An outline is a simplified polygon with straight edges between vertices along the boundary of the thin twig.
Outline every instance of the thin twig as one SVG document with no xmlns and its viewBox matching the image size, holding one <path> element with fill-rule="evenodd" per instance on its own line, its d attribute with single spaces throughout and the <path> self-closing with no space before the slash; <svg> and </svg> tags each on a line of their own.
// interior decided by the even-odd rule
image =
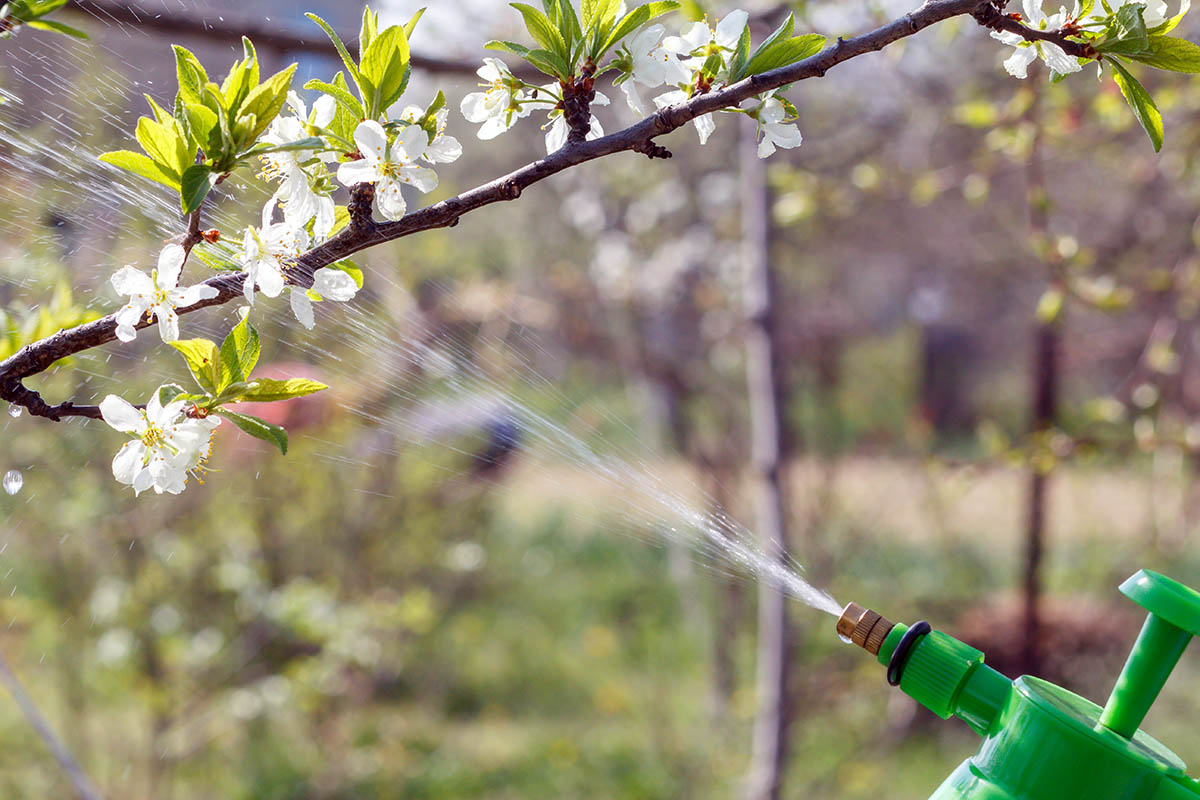
<svg viewBox="0 0 1200 800">
<path fill-rule="evenodd" d="M 56 734 L 29 694 L 27 693 L 4 657 L 0 653 L 0 680 L 11 694 L 29 723 L 47 746 L 56 761 L 74 786 L 81 800 L 103 800 L 103 797 L 83 770 L 66 745 Z"/>
<path fill-rule="evenodd" d="M 972 15 L 980 25 L 993 30 L 1014 33 L 1027 41 L 1043 41 L 1057 45 L 1068 55 L 1091 59 L 1099 56 L 1091 45 L 1073 40 L 1067 37 L 1078 35 L 1078 30 L 1070 27 L 1046 31 L 1030 28 L 1014 17 L 1001 13 L 993 4 L 986 4 L 979 7 Z"/>
<path fill-rule="evenodd" d="M 810 78 L 825 76 L 828 70 L 845 61 L 881 49 L 941 21 L 977 11 L 981 6 L 980 0 L 928 0 L 919 9 L 859 37 L 838 40 L 814 56 L 785 67 L 746 78 L 738 83 L 697 96 L 685 103 L 665 108 L 621 131 L 595 140 L 569 144 L 556 152 L 501 177 L 433 205 L 414 211 L 397 221 L 378 224 L 349 226 L 330 240 L 299 257 L 289 271 L 289 283 L 310 287 L 314 272 L 369 247 L 431 229 L 454 226 L 464 214 L 494 203 L 516 199 L 527 187 L 567 169 L 603 157 L 626 151 L 661 157 L 667 152 L 652 141 L 701 116 L 731 107 L 767 91 Z M 0 364 L 0 397 L 19 403 L 19 381 L 48 369 L 57 360 L 115 340 L 116 324 L 114 314 L 58 333 L 26 346 Z M 230 301 L 241 296 L 245 273 L 228 273 L 208 279 L 205 284 L 217 289 L 217 295 L 177 312 L 183 314 Z M 152 323 L 145 319 L 137 326 L 144 328 Z"/>
</svg>

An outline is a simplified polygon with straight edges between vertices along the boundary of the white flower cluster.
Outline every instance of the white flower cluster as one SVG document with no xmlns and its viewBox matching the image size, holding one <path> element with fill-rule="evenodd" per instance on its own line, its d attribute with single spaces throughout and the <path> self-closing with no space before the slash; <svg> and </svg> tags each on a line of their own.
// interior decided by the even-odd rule
<svg viewBox="0 0 1200 800">
<path fill-rule="evenodd" d="M 131 486 L 137 495 L 152 487 L 156 493 L 180 494 L 184 489 L 189 474 L 200 474 L 211 449 L 211 437 L 221 420 L 217 417 L 191 418 L 184 413 L 185 400 L 176 400 L 163 406 L 156 390 L 143 410 L 114 395 L 109 395 L 100 403 L 100 411 L 105 422 L 118 431 L 130 434 L 132 438 L 122 446 L 111 464 L 114 477 L 121 483 Z"/>
<path fill-rule="evenodd" d="M 623 73 L 616 79 L 631 109 L 641 118 L 651 112 L 642 95 L 642 89 L 668 88 L 652 100 L 657 110 L 689 101 L 696 91 L 702 71 L 711 56 L 717 55 L 726 69 L 747 24 L 749 15 L 744 10 L 734 10 L 713 27 L 706 21 L 692 23 L 679 36 L 667 36 L 664 25 L 652 24 L 630 35 L 620 46 Z M 526 83 L 497 58 L 486 58 L 477 73 L 483 80 L 484 90 L 466 95 L 460 108 L 467 121 L 482 124 L 477 133 L 479 139 L 491 139 L 508 130 L 518 120 L 541 108 L 550 112 L 545 141 L 548 154 L 566 145 L 569 129 L 561 108 L 560 85 L 534 86 Z M 758 120 L 762 145 L 758 153 L 765 158 L 780 148 L 798 147 L 802 139 L 794 120 L 781 113 L 786 108 L 771 92 L 744 110 Z M 703 145 L 716 128 L 712 113 L 693 120 Z M 587 139 L 603 137 L 603 128 L 593 114 Z M 592 105 L 608 105 L 608 98 L 598 93 Z"/>
</svg>

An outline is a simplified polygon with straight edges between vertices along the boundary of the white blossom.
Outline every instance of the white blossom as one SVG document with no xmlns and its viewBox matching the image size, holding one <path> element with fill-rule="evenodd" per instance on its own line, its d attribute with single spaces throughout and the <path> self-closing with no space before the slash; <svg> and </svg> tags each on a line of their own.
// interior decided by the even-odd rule
<svg viewBox="0 0 1200 800">
<path fill-rule="evenodd" d="M 758 124 L 758 132 L 761 138 L 758 144 L 757 153 L 759 158 L 766 158 L 775 153 L 777 147 L 788 149 L 799 147 L 803 140 L 796 121 L 787 122 L 787 111 L 782 101 L 772 93 L 768 94 L 755 113 Z"/>
<path fill-rule="evenodd" d="M 560 110 L 556 110 L 553 114 L 545 135 L 545 145 L 548 154 L 554 153 L 563 147 L 567 142 L 570 131 L 565 116 Z M 604 133 L 602 125 L 593 113 L 590 118 L 590 124 L 586 139 L 592 140 L 602 137 Z M 591 106 L 606 106 L 610 104 L 609 98 L 600 92 L 596 92 Z M 546 87 L 546 89 L 557 88 L 556 84 Z"/>
<path fill-rule="evenodd" d="M 285 221 L 294 227 L 301 227 L 314 220 L 313 231 L 317 240 L 325 240 L 334 225 L 335 204 L 328 191 L 318 191 L 317 187 L 326 182 L 327 172 L 321 160 L 316 158 L 317 150 L 308 149 L 276 152 L 260 156 L 263 163 L 261 177 L 282 181 L 273 199 L 278 200 L 284 212 Z M 280 145 L 295 142 L 307 137 L 309 124 L 324 128 L 331 123 L 336 111 L 336 103 L 332 97 L 324 95 L 316 102 L 311 117 L 301 97 L 289 91 L 288 104 L 296 116 L 280 116 L 275 119 L 261 140 L 269 144 Z M 326 152 L 322 157 L 333 157 Z"/>
<path fill-rule="evenodd" d="M 358 290 L 358 285 L 350 274 L 342 270 L 326 267 L 317 270 L 314 274 L 312 290 L 323 299 L 344 302 L 352 300 Z M 297 320 L 308 329 L 313 329 L 315 322 L 312 301 L 308 296 L 307 290 L 298 286 L 291 286 L 290 291 L 291 308 Z"/>
<path fill-rule="evenodd" d="M 421 159 L 429 163 L 450 163 L 456 161 L 463 154 L 463 148 L 457 139 L 444 133 L 447 124 L 449 109 L 443 108 L 434 113 L 434 120 L 436 133 L 430 141 L 421 155 Z M 412 124 L 418 124 L 424 114 L 423 110 L 415 106 L 411 106 L 404 109 L 401 115 L 401 119 Z"/>
<path fill-rule="evenodd" d="M 701 145 L 705 144 L 715 129 L 715 121 L 711 112 L 694 119 L 693 123 L 696 128 Z M 659 110 L 674 105 L 686 103 L 689 99 L 688 94 L 682 90 L 674 90 L 655 97 L 654 101 Z"/>
<path fill-rule="evenodd" d="M 665 28 L 660 24 L 654 24 L 640 31 L 631 38 L 626 46 L 632 60 L 631 70 L 626 80 L 620 83 L 630 108 L 641 117 L 647 115 L 647 109 L 637 88 L 637 83 L 649 88 L 656 88 L 664 84 L 674 85 L 690 82 L 692 72 L 681 64 L 677 53 L 667 48 L 661 41 Z"/>
<path fill-rule="evenodd" d="M 679 36 L 667 37 L 663 42 L 663 47 L 670 52 L 689 57 L 683 64 L 692 70 L 697 70 L 702 66 L 708 55 L 714 52 L 720 52 L 722 56 L 735 50 L 748 21 L 748 12 L 739 9 L 730 12 L 714 27 L 710 26 L 706 20 L 693 23 Z"/>
<path fill-rule="evenodd" d="M 168 244 L 160 253 L 157 267 L 150 275 L 129 265 L 125 266 L 111 277 L 110 281 L 117 294 L 129 295 L 129 302 L 115 313 L 117 339 L 126 342 L 136 339 L 136 326 L 149 310 L 157 319 L 161 340 L 167 342 L 179 339 L 179 327 L 176 309 L 188 307 L 201 300 L 215 298 L 219 292 L 213 287 L 202 284 L 179 288 L 178 283 L 186 256 L 184 249 L 179 244 Z"/>
<path fill-rule="evenodd" d="M 504 63 L 497 58 L 484 58 L 484 64 L 476 74 L 485 81 L 486 91 L 467 94 L 460 104 L 461 113 L 471 123 L 484 123 L 477 132 L 478 139 L 486 140 L 491 139 L 508 130 L 516 120 L 529 114 L 532 109 L 523 102 L 527 99 L 521 80 L 515 77 Z"/>
<path fill-rule="evenodd" d="M 354 132 L 354 139 L 363 158 L 341 164 L 338 171 L 338 180 L 348 187 L 358 183 L 369 182 L 375 184 L 376 203 L 383 216 L 390 220 L 397 220 L 405 215 L 406 202 L 401 191 L 401 184 L 408 183 L 424 193 L 436 188 L 438 181 L 436 173 L 430 168 L 419 166 L 414 162 L 425 154 L 429 145 L 429 136 L 420 126 L 410 125 L 401 129 L 389 150 L 385 131 L 378 122 L 367 120 L 360 123 Z"/>
<path fill-rule="evenodd" d="M 309 240 L 307 232 L 302 228 L 294 227 L 286 223 L 270 223 L 272 204 L 268 203 L 264 210 L 262 227 L 258 229 L 249 226 L 245 231 L 240 261 L 247 274 L 243 286 L 243 292 L 248 302 L 253 303 L 255 286 L 269 297 L 278 297 L 285 284 L 285 269 L 308 248 Z"/>
<path fill-rule="evenodd" d="M 1062 75 L 1080 71 L 1081 67 L 1077 57 L 1068 55 L 1058 44 L 1043 41 L 1029 42 L 1018 34 L 1007 31 L 991 31 L 991 36 L 1005 44 L 1015 48 L 1014 53 L 1003 64 L 1009 74 L 1021 79 L 1026 78 L 1029 65 L 1039 57 L 1055 72 Z M 1069 19 L 1068 11 L 1061 7 L 1058 13 L 1047 17 L 1042 8 L 1042 0 L 1023 0 L 1024 24 L 1036 30 L 1055 30 L 1062 27 Z"/>
<path fill-rule="evenodd" d="M 156 493 L 178 494 L 185 488 L 188 473 L 200 468 L 209 455 L 212 434 L 221 420 L 212 415 L 201 419 L 188 418 L 183 413 L 185 401 L 177 400 L 162 406 L 157 390 L 142 411 L 118 396 L 108 395 L 99 405 L 104 422 L 118 431 L 131 434 L 133 438 L 121 447 L 111 465 L 116 480 L 133 488 L 136 495 L 152 487 Z"/>
</svg>

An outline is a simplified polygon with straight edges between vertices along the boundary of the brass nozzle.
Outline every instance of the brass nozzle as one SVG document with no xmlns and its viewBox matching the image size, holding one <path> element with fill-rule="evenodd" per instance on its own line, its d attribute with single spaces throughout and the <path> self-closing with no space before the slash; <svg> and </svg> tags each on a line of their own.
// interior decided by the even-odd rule
<svg viewBox="0 0 1200 800">
<path fill-rule="evenodd" d="M 855 603 L 848 603 L 837 622 L 837 633 L 874 655 L 878 655 L 880 647 L 895 624 L 874 611 L 863 607 Z"/>
</svg>

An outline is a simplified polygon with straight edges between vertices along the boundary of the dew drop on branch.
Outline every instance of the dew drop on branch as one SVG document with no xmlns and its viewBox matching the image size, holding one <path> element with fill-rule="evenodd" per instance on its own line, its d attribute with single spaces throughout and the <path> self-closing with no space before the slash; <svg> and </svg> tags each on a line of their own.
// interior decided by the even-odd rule
<svg viewBox="0 0 1200 800">
<path fill-rule="evenodd" d="M 3 481 L 3 487 L 7 494 L 11 496 L 17 494 L 21 489 L 23 485 L 23 474 L 18 470 L 13 469 L 8 471 L 4 476 Z"/>
<path fill-rule="evenodd" d="M 8 411 L 10 417 L 16 418 L 21 416 L 23 411 L 22 407 L 14 403 L 10 403 Z"/>
</svg>

